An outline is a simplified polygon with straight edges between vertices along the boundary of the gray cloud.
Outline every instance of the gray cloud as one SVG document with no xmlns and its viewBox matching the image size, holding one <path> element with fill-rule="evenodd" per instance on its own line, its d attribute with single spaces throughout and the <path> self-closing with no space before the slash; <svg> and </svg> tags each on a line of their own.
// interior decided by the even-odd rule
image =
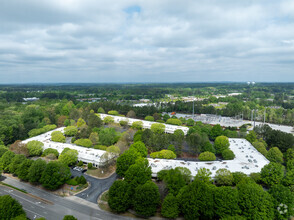
<svg viewBox="0 0 294 220">
<path fill-rule="evenodd" d="M 54 0 L 48 1 L 26 0 L 1 1 L 0 14 L 0 83 L 53 82 L 131 82 L 214 81 L 294 81 L 294 1 L 270 1 L 266 0 L 254 1 L 235 1 L 231 0 L 219 1 L 166 0 L 156 1 L 131 0 L 121 1 L 105 0 L 101 1 L 89 0 Z"/>
</svg>

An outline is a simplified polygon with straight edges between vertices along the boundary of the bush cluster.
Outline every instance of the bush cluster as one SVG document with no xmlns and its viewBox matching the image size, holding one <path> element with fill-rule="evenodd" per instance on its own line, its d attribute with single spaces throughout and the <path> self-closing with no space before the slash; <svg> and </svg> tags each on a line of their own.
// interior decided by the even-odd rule
<svg viewBox="0 0 294 220">
<path fill-rule="evenodd" d="M 150 154 L 150 157 L 154 158 L 167 159 L 174 159 L 176 158 L 176 154 L 173 151 L 169 150 L 162 150 L 158 152 L 154 152 Z"/>
<path fill-rule="evenodd" d="M 41 128 L 37 129 L 33 129 L 28 132 L 29 137 L 33 137 L 47 132 L 53 130 L 57 127 L 54 123 L 53 125 L 47 125 Z"/>
</svg>

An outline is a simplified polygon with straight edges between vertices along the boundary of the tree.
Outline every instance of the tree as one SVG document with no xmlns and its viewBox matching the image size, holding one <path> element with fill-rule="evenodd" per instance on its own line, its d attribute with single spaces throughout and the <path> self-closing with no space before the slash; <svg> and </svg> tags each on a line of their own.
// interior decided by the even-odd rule
<svg viewBox="0 0 294 220">
<path fill-rule="evenodd" d="M 99 137 L 97 132 L 92 132 L 90 135 L 89 139 L 90 139 L 93 145 L 97 145 L 99 141 Z"/>
<path fill-rule="evenodd" d="M 56 157 L 57 159 L 59 155 L 59 153 L 56 149 L 50 148 L 46 148 L 48 149 L 45 149 L 42 155 L 42 156 L 46 156 L 50 154 L 54 154 Z"/>
<path fill-rule="evenodd" d="M 267 156 L 268 151 L 267 151 L 265 146 L 264 143 L 263 143 L 259 141 L 256 141 L 251 144 L 258 150 L 256 151 L 258 151 L 265 156 Z"/>
<path fill-rule="evenodd" d="M 185 219 L 190 220 L 198 219 L 200 217 L 203 219 L 212 219 L 214 215 L 214 200 L 213 196 L 214 188 L 215 186 L 210 183 L 196 179 L 195 181 L 186 187 L 180 198 L 181 210 L 183 214 Z"/>
<path fill-rule="evenodd" d="M 127 113 L 126 117 L 131 118 L 136 118 L 136 113 L 132 110 L 131 110 Z"/>
<path fill-rule="evenodd" d="M 223 153 L 221 152 L 229 148 L 230 145 L 229 142 L 228 138 L 224 136 L 218 136 L 215 140 L 215 141 L 214 145 L 217 152 L 218 153 Z"/>
<path fill-rule="evenodd" d="M 289 160 L 294 160 L 294 149 L 290 148 L 291 149 L 288 149 L 284 155 L 286 155 L 284 157 L 286 162 L 291 161 Z M 1 157 L 1 153 L 0 155 Z"/>
<path fill-rule="evenodd" d="M 229 170 L 222 168 L 224 169 L 220 169 L 216 171 L 215 180 L 218 186 L 219 185 L 225 185 L 229 186 L 233 185 L 233 181 L 234 179 L 232 174 Z"/>
<path fill-rule="evenodd" d="M 8 151 L 6 152 L 2 155 L 2 156 L 0 160 L 0 170 L 4 170 L 2 171 L 7 172 L 9 171 L 9 166 L 12 161 L 13 157 L 14 159 L 15 153 L 11 152 L 12 151 Z"/>
<path fill-rule="evenodd" d="M 165 131 L 165 125 L 160 123 L 155 123 L 151 125 L 151 131 L 156 134 L 163 134 Z"/>
<path fill-rule="evenodd" d="M 16 174 L 16 171 L 20 165 L 26 158 L 24 155 L 20 154 L 16 154 L 12 159 L 10 164 L 9 165 L 9 172 L 15 174 Z"/>
<path fill-rule="evenodd" d="M 152 116 L 147 116 L 146 115 L 145 120 L 150 121 L 154 121 L 154 117 Z"/>
<path fill-rule="evenodd" d="M 93 146 L 93 144 L 91 140 L 89 139 L 79 139 L 75 141 L 74 144 L 85 147 L 89 148 Z"/>
<path fill-rule="evenodd" d="M 26 144 L 23 143 L 19 140 L 16 141 L 12 144 L 9 146 L 9 150 L 17 154 L 22 154 L 26 156 L 29 156 L 29 152 L 27 148 Z"/>
<path fill-rule="evenodd" d="M 97 114 L 91 113 L 90 114 L 88 118 L 88 125 L 91 129 L 96 127 L 100 127 L 102 126 L 102 122 L 101 118 L 96 115 Z"/>
<path fill-rule="evenodd" d="M 233 177 L 233 181 L 234 185 L 236 185 L 242 181 L 243 180 L 248 178 L 248 177 L 245 173 L 241 172 L 234 172 L 232 173 Z"/>
<path fill-rule="evenodd" d="M 116 132 L 114 128 L 106 128 L 102 129 L 99 133 L 99 140 L 100 144 L 108 146 L 115 144 L 119 139 L 120 138 L 120 134 L 117 132 Z"/>
<path fill-rule="evenodd" d="M 176 129 L 172 135 L 175 146 L 177 146 L 181 147 L 183 144 L 185 136 L 184 132 L 180 129 L 177 129 L 177 131 Z"/>
<path fill-rule="evenodd" d="M 107 124 L 114 123 L 114 118 L 110 116 L 106 116 L 103 120 L 104 123 Z"/>
<path fill-rule="evenodd" d="M 216 156 L 212 153 L 207 151 L 208 152 L 204 152 L 199 155 L 198 159 L 201 161 L 212 161 L 216 160 Z"/>
<path fill-rule="evenodd" d="M 294 169 L 294 159 L 290 159 L 292 160 L 287 160 L 287 165 L 286 163 L 287 169 L 288 170 L 290 170 Z"/>
<path fill-rule="evenodd" d="M 278 149 L 280 148 L 275 147 L 271 148 L 268 152 L 266 157 L 268 157 L 266 158 L 272 162 L 281 163 L 283 162 L 283 153 Z"/>
<path fill-rule="evenodd" d="M 34 162 L 34 161 L 29 159 L 25 159 L 19 166 L 16 171 L 17 176 L 22 180 L 24 181 L 28 181 L 29 179 L 28 177 L 29 169 Z"/>
<path fill-rule="evenodd" d="M 193 133 L 187 136 L 187 141 L 190 148 L 192 148 L 195 153 L 197 153 L 201 152 L 201 148 L 204 141 L 202 137 L 201 133 Z"/>
<path fill-rule="evenodd" d="M 180 211 L 179 210 L 179 205 L 177 200 L 175 196 L 171 193 L 169 193 L 165 198 L 162 205 L 161 209 L 161 213 L 163 217 L 173 219 L 178 217 Z"/>
<path fill-rule="evenodd" d="M 87 124 L 86 123 L 82 118 L 79 118 L 77 122 L 77 127 L 79 128 Z"/>
<path fill-rule="evenodd" d="M 213 145 L 208 141 L 206 141 L 202 147 L 202 152 L 206 152 L 207 151 L 215 154 L 216 152 L 216 151 Z"/>
<path fill-rule="evenodd" d="M 60 161 L 68 166 L 70 165 L 74 165 L 77 161 L 78 157 L 78 151 L 73 149 L 67 148 L 65 148 L 60 155 L 59 158 Z"/>
<path fill-rule="evenodd" d="M 246 219 L 274 219 L 274 213 L 273 200 L 269 193 L 263 190 L 262 186 L 259 185 L 253 182 L 249 182 L 241 181 L 237 186 L 238 191 L 239 195 L 239 205 L 241 209 L 242 210 L 241 215 L 246 217 Z"/>
<path fill-rule="evenodd" d="M 76 126 L 69 126 L 65 128 L 64 131 L 65 136 L 71 137 L 76 135 L 78 132 L 78 130 Z"/>
<path fill-rule="evenodd" d="M 160 198 L 159 190 L 156 184 L 150 181 L 149 181 L 144 184 L 145 185 L 140 185 L 136 188 L 134 196 L 134 208 L 137 214 L 147 217 L 154 215 L 156 211 L 159 204 Z"/>
<path fill-rule="evenodd" d="M 221 218 L 228 216 L 234 216 L 238 214 L 240 214 L 241 211 L 238 204 L 239 201 L 238 190 L 229 186 L 222 186 L 220 187 L 215 188 L 214 194 L 215 208 L 215 215 L 219 218 L 223 219 Z"/>
<path fill-rule="evenodd" d="M 99 107 L 97 111 L 99 113 L 103 113 L 104 115 L 105 112 L 103 108 L 101 107 Z"/>
<path fill-rule="evenodd" d="M 107 147 L 106 151 L 109 153 L 114 154 L 112 155 L 118 156 L 120 154 L 120 150 L 118 146 L 113 145 L 108 147 Z"/>
<path fill-rule="evenodd" d="M 251 143 L 255 143 L 253 142 L 257 141 L 257 136 L 255 132 L 256 131 L 251 130 L 253 131 L 248 131 L 250 132 L 246 135 L 245 139 Z"/>
<path fill-rule="evenodd" d="M 116 180 L 112 185 L 109 190 L 108 196 L 109 194 L 108 204 L 110 208 L 114 211 L 119 213 L 124 212 L 130 207 L 131 203 L 131 198 L 130 187 L 128 183 L 126 181 L 122 180 Z"/>
<path fill-rule="evenodd" d="M 284 176 L 284 166 L 278 163 L 277 163 L 272 162 L 264 166 L 261 170 L 261 177 L 263 182 L 269 186 L 272 186 L 276 184 L 280 184 Z"/>
<path fill-rule="evenodd" d="M 28 141 L 27 146 L 29 153 L 30 156 L 40 156 L 42 154 L 43 150 L 43 148 L 44 144 L 42 142 L 35 140 L 29 142 Z"/>
<path fill-rule="evenodd" d="M 281 220 L 285 219 L 289 219 L 290 217 L 294 215 L 294 195 L 290 190 L 289 188 L 282 185 L 276 185 L 272 187 L 271 187 L 269 191 L 269 193 L 273 196 L 274 200 L 275 215 L 275 219 Z"/>
<path fill-rule="evenodd" d="M 135 163 L 136 164 L 131 165 L 125 173 L 125 181 L 129 183 L 133 188 L 135 188 L 139 185 L 141 185 L 145 183 L 149 180 L 151 180 L 151 175 L 152 173 L 151 168 L 147 159 L 143 158 L 138 158 Z"/>
<path fill-rule="evenodd" d="M 226 149 L 222 151 L 222 156 L 224 160 L 232 160 L 236 157 L 235 156 L 234 152 L 229 149 Z"/>
<path fill-rule="evenodd" d="M 211 183 L 212 181 L 211 174 L 212 174 L 210 170 L 205 168 L 200 168 L 197 173 L 194 179 L 194 181 L 201 181 Z"/>
<path fill-rule="evenodd" d="M 223 130 L 222 127 L 218 124 L 214 126 L 213 126 L 210 132 L 210 138 L 213 140 L 215 140 L 217 137 L 222 135 L 223 134 Z"/>
<path fill-rule="evenodd" d="M 169 193 L 172 193 L 173 195 L 177 195 L 180 189 L 186 185 L 187 184 L 191 182 L 191 172 L 189 169 L 180 167 L 176 167 L 178 168 L 168 170 L 166 174 L 163 178 L 164 181 L 167 186 Z"/>
<path fill-rule="evenodd" d="M 9 151 L 8 150 L 5 146 L 1 145 L 0 145 L 0 160 L 2 156 L 5 152 Z"/>
<path fill-rule="evenodd" d="M 28 171 L 28 175 L 27 175 L 29 182 L 34 183 L 34 184 L 39 183 L 40 180 L 43 172 L 45 170 L 46 166 L 47 165 L 45 161 L 41 159 L 37 159 L 30 167 Z"/>
<path fill-rule="evenodd" d="M 289 169 L 288 171 L 287 169 L 286 175 L 285 175 L 283 180 L 282 183 L 286 186 L 293 186 L 294 184 L 294 169 Z"/>
<path fill-rule="evenodd" d="M 52 190 L 56 189 L 63 184 L 69 179 L 71 175 L 69 167 L 61 162 L 56 161 L 52 161 L 48 163 L 44 171 L 40 180 L 41 184 L 46 188 Z"/>
<path fill-rule="evenodd" d="M 146 157 L 148 153 L 147 150 L 146 146 L 145 145 L 142 141 L 137 141 L 139 142 L 136 142 L 130 146 L 130 149 L 133 148 L 137 150 L 141 155 L 142 157 Z"/>
<path fill-rule="evenodd" d="M 154 121 L 161 120 L 161 114 L 155 113 L 153 115 Z"/>
<path fill-rule="evenodd" d="M 132 128 L 138 130 L 142 130 L 143 126 L 143 122 L 141 121 L 136 121 L 132 123 Z"/>
<path fill-rule="evenodd" d="M 25 213 L 23 209 L 22 210 L 22 205 L 15 199 L 14 199 L 9 195 L 3 195 L 5 196 L 0 196 L 0 219 L 13 219 L 13 218 L 21 215 L 25 215 Z"/>
<path fill-rule="evenodd" d="M 192 119 L 188 119 L 186 123 L 188 127 L 189 126 L 194 126 L 195 121 Z"/>
<path fill-rule="evenodd" d="M 64 135 L 60 132 L 52 132 L 51 136 L 51 140 L 55 142 L 65 143 L 66 141 L 66 139 Z"/>
<path fill-rule="evenodd" d="M 63 219 L 64 220 L 78 220 L 78 219 L 71 215 L 65 215 Z"/>
<path fill-rule="evenodd" d="M 125 173 L 131 165 L 135 164 L 136 159 L 142 155 L 135 149 L 133 148 L 126 151 L 121 155 L 118 157 L 116 167 L 116 173 L 120 176 L 125 176 Z"/>
</svg>

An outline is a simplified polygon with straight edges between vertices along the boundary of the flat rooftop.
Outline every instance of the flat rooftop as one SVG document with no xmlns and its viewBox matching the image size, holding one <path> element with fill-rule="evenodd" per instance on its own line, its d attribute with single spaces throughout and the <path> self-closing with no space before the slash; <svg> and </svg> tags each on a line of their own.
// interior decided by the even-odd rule
<svg viewBox="0 0 294 220">
<path fill-rule="evenodd" d="M 109 116 L 113 117 L 115 123 L 119 123 L 121 121 L 127 121 L 130 126 L 131 126 L 133 122 L 140 121 L 143 123 L 143 128 L 146 129 L 146 128 L 150 129 L 152 124 L 155 124 L 160 122 L 152 122 L 144 120 L 129 118 L 124 117 L 120 116 L 116 116 L 105 114 L 99 114 L 102 120 L 107 116 Z M 183 131 L 185 135 L 186 135 L 189 129 L 188 127 L 183 126 L 179 126 L 167 124 L 161 123 L 165 125 L 165 132 L 168 133 L 174 133 L 175 130 L 179 129 Z"/>
<path fill-rule="evenodd" d="M 51 133 L 55 131 L 60 131 L 63 133 L 65 127 L 61 127 L 43 134 L 24 140 L 23 143 L 27 143 L 30 141 L 35 140 L 44 143 L 43 149 L 51 148 L 55 149 L 60 153 L 66 148 L 74 149 L 78 151 L 78 158 L 79 162 L 80 160 L 86 163 L 91 163 L 94 165 L 101 165 L 106 162 L 105 160 L 101 159 L 101 157 L 106 151 L 78 146 L 74 144 L 67 143 L 63 143 L 55 142 L 51 141 Z M 112 159 L 113 155 L 111 157 L 107 159 Z"/>
<path fill-rule="evenodd" d="M 152 169 L 152 176 L 156 177 L 158 172 L 165 169 L 170 169 L 178 167 L 184 167 L 188 168 L 191 172 L 192 176 L 195 176 L 200 168 L 204 168 L 209 169 L 212 173 L 212 177 L 214 177 L 217 170 L 223 168 L 227 169 L 232 172 L 242 172 L 248 175 L 256 172 L 260 172 L 263 167 L 270 162 L 260 153 L 245 139 L 229 138 L 230 145 L 229 148 L 234 152 L 235 156 L 234 160 L 211 161 L 185 161 L 181 160 L 159 159 L 152 159 L 148 158 L 150 165 Z"/>
</svg>

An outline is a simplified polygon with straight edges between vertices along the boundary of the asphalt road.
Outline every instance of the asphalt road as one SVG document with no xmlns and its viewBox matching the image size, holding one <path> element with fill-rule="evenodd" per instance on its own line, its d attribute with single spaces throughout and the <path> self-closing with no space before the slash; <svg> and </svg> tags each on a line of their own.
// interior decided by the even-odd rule
<svg viewBox="0 0 294 220">
<path fill-rule="evenodd" d="M 84 199 L 90 202 L 97 204 L 97 200 L 101 193 L 110 188 L 113 183 L 116 179 L 117 178 L 117 174 L 115 172 L 113 175 L 106 179 L 99 179 L 86 175 L 81 172 L 77 171 L 75 171 L 71 169 L 72 176 L 79 176 L 83 175 L 90 184 L 90 187 L 86 190 L 76 195 L 76 196 Z"/>
<path fill-rule="evenodd" d="M 51 202 L 51 205 L 39 199 L 10 188 L 0 185 L 0 195 L 8 194 L 18 200 L 22 205 L 27 214 L 30 219 L 36 219 L 34 218 L 44 217 L 48 220 L 62 220 L 65 215 L 72 215 L 81 220 L 108 220 L 129 219 L 133 219 L 125 217 L 112 214 L 99 209 L 98 205 L 84 200 L 78 197 L 74 196 L 70 198 L 62 197 L 57 196 L 47 191 L 33 186 L 27 183 L 21 182 L 12 178 L 4 177 L 3 182 L 14 186 L 18 188 L 26 190 L 30 194 L 35 196 L 46 200 Z"/>
</svg>

